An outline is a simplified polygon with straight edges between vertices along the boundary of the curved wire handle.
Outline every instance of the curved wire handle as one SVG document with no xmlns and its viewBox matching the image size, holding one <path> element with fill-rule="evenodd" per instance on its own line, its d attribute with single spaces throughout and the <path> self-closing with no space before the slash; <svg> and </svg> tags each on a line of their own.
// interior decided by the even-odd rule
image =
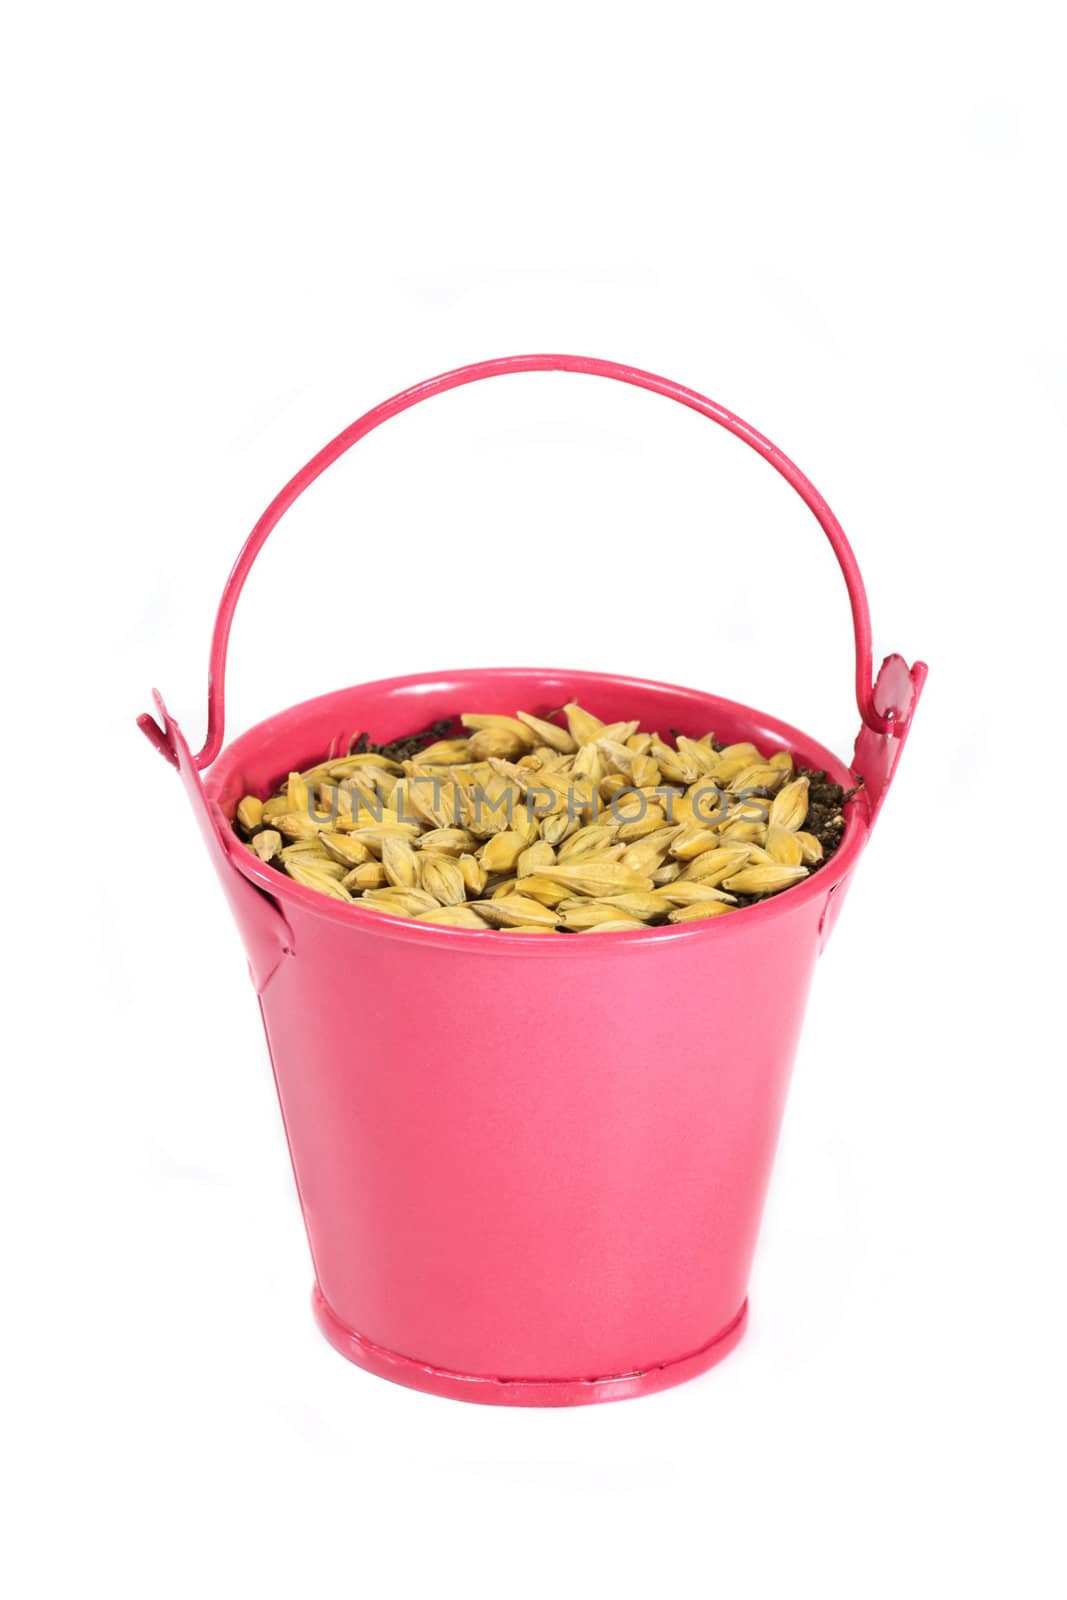
<svg viewBox="0 0 1067 1600">
<path fill-rule="evenodd" d="M 848 590 L 854 631 L 856 701 L 864 726 L 881 735 L 899 736 L 905 724 L 895 710 L 883 716 L 874 705 L 870 619 L 866 593 L 857 562 L 842 527 L 824 499 L 795 464 L 757 430 L 719 404 L 682 385 L 634 367 L 593 358 L 555 354 L 537 354 L 498 358 L 468 365 L 433 377 L 388 399 L 349 425 L 295 474 L 265 510 L 245 542 L 224 587 L 211 642 L 208 688 L 208 726 L 204 745 L 195 758 L 196 769 L 203 769 L 215 759 L 223 743 L 225 714 L 225 673 L 230 629 L 241 591 L 259 552 L 283 515 L 320 474 L 361 439 L 392 417 L 433 396 L 486 378 L 535 371 L 567 371 L 603 377 L 661 394 L 709 418 L 762 456 L 793 488 L 815 516 L 834 551 Z M 149 713 L 137 719 L 144 733 L 169 760 L 176 761 L 168 737 Z"/>
</svg>

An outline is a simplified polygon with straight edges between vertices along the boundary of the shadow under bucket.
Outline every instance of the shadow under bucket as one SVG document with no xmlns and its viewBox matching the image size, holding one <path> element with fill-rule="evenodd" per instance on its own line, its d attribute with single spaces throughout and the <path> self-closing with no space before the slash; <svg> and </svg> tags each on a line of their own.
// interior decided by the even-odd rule
<svg viewBox="0 0 1067 1600">
<path fill-rule="evenodd" d="M 389 400 L 347 428 L 286 486 L 253 530 L 226 586 L 212 643 L 208 740 L 195 758 L 157 694 L 160 722 L 146 715 L 140 726 L 181 774 L 245 943 L 267 1037 L 315 1271 L 314 1310 L 325 1336 L 352 1361 L 393 1381 L 455 1398 L 510 1405 L 575 1405 L 648 1393 L 692 1377 L 726 1355 L 744 1332 L 748 1278 L 810 978 L 895 768 L 927 670 L 889 656 L 872 688 L 869 617 L 861 577 L 839 523 L 801 472 L 751 427 L 693 391 L 628 367 L 577 357 L 542 355 L 490 361 L 443 375 Z M 479 378 L 537 370 L 567 370 L 615 379 L 658 392 L 704 414 L 755 448 L 796 488 L 826 531 L 852 599 L 861 726 L 851 768 L 802 732 L 747 707 L 693 690 L 606 674 L 518 668 L 455 671 L 354 686 L 282 711 L 222 748 L 226 646 L 237 598 L 258 551 L 285 510 L 328 465 L 381 422 L 425 398 Z M 785 893 L 727 917 L 593 938 L 489 933 L 407 921 L 315 893 L 258 861 L 231 828 L 237 801 L 345 746 L 358 728 L 382 742 L 462 711 L 544 714 L 574 698 L 607 721 L 639 717 L 642 725 L 785 751 L 844 786 L 864 785 L 847 807 L 844 839 L 825 866 Z"/>
</svg>

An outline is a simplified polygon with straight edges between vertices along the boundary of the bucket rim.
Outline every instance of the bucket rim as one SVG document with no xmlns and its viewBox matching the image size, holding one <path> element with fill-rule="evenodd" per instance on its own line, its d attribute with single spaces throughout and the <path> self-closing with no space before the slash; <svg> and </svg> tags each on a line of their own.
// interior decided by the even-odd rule
<svg viewBox="0 0 1067 1600">
<path fill-rule="evenodd" d="M 499 686 L 501 680 L 559 680 L 593 689 L 598 685 L 671 694 L 709 707 L 717 706 L 740 720 L 749 721 L 791 750 L 804 749 L 804 760 L 846 787 L 857 781 L 853 768 L 808 734 L 759 709 L 702 690 L 657 680 L 591 670 L 535 667 L 459 668 L 362 681 L 288 706 L 250 726 L 225 746 L 203 777 L 204 789 L 228 858 L 239 873 L 283 908 L 288 904 L 342 926 L 358 926 L 388 938 L 485 954 L 559 955 L 561 940 L 538 934 L 510 932 L 503 938 L 485 938 L 489 930 L 464 929 L 417 921 L 377 911 L 356 901 L 344 903 L 301 885 L 257 857 L 241 843 L 220 803 L 220 791 L 242 764 L 243 749 L 253 748 L 266 730 L 276 733 L 282 720 L 298 722 L 302 713 L 361 691 L 391 692 L 442 690 L 484 680 Z M 828 863 L 793 887 L 743 910 L 743 918 L 732 915 L 613 933 L 610 940 L 569 938 L 562 942 L 584 957 L 653 948 L 669 941 L 719 938 L 757 932 L 773 920 L 800 913 L 813 898 L 828 898 L 838 888 L 861 855 L 869 833 L 867 805 L 862 791 L 844 807 L 845 835 Z"/>
</svg>

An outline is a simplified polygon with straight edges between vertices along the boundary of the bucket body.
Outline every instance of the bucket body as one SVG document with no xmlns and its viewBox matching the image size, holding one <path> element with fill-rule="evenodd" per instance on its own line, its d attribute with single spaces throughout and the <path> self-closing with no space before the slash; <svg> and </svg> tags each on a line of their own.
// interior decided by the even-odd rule
<svg viewBox="0 0 1067 1600">
<path fill-rule="evenodd" d="M 448 372 L 394 396 L 353 422 L 290 480 L 251 530 L 223 592 L 212 641 L 206 742 L 195 757 L 157 694 L 159 718 L 140 717 L 141 730 L 180 774 L 244 940 L 266 1032 L 314 1267 L 316 1317 L 333 1345 L 368 1370 L 434 1393 L 492 1403 L 566 1406 L 644 1393 L 688 1378 L 722 1357 L 743 1333 L 749 1272 L 811 974 L 898 762 L 927 670 L 890 655 L 874 678 L 866 592 L 850 545 L 829 506 L 797 466 L 747 423 L 695 391 L 633 367 L 572 355 L 505 357 Z M 850 767 L 802 732 L 736 703 L 670 685 L 598 674 L 528 669 L 473 670 L 363 684 L 281 711 L 223 748 L 225 660 L 237 599 L 260 549 L 287 509 L 332 462 L 380 425 L 413 405 L 481 379 L 548 371 L 606 378 L 662 395 L 710 419 L 756 451 L 799 493 L 832 545 L 849 594 L 854 632 L 856 701 L 862 723 Z M 845 807 L 845 836 L 828 863 L 786 892 L 728 917 L 594 936 L 478 932 L 414 922 L 317 894 L 263 863 L 237 839 L 231 820 L 244 793 L 264 795 L 363 732 L 380 744 L 465 712 L 548 715 L 573 698 L 607 722 L 638 717 L 643 728 L 754 742 L 767 756 L 780 749 L 859 794 Z"/>
<path fill-rule="evenodd" d="M 237 803 L 366 729 L 379 741 L 463 710 L 546 713 L 573 696 L 609 720 L 635 715 L 646 726 L 753 741 L 850 782 L 847 769 L 797 730 L 697 691 L 591 674 L 501 669 L 365 685 L 294 708 L 251 730 L 222 753 L 205 786 L 215 818 L 234 842 L 223 867 L 262 891 L 238 917 L 256 945 L 284 915 L 286 952 L 261 983 L 260 1002 L 315 1270 L 317 1316 L 331 1340 L 358 1362 L 424 1388 L 511 1403 L 569 1403 L 662 1386 L 716 1360 L 741 1332 L 751 1260 L 806 997 L 827 909 L 866 835 L 862 808 L 850 808 L 847 836 L 832 860 L 801 887 L 739 915 L 646 932 L 595 937 L 486 935 L 402 921 L 303 890 L 245 851 L 228 827 Z"/>
</svg>

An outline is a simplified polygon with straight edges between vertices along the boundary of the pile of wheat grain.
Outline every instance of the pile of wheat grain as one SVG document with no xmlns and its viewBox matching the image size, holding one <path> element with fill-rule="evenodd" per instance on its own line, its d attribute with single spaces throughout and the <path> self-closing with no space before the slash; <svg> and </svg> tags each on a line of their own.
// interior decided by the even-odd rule
<svg viewBox="0 0 1067 1600">
<path fill-rule="evenodd" d="M 631 721 L 606 724 L 573 702 L 562 709 L 566 725 L 532 716 L 463 715 L 464 737 L 440 739 L 401 760 L 368 748 L 291 775 L 276 797 L 244 797 L 234 822 L 254 853 L 309 888 L 389 914 L 461 928 L 529 932 L 611 932 L 719 916 L 791 887 L 824 859 L 823 841 L 805 829 L 810 782 L 784 750 L 765 758 L 751 742 L 719 747 L 712 736 L 667 740 Z M 837 814 L 824 834 L 832 848 L 845 824 Z"/>
</svg>

